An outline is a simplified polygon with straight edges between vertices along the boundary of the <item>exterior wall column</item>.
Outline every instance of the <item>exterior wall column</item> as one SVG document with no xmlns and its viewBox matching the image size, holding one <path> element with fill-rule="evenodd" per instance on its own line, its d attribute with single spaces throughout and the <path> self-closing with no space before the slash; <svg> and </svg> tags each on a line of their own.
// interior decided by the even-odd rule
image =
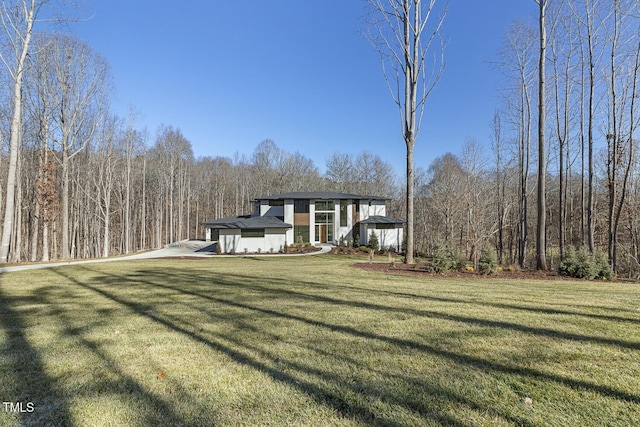
<svg viewBox="0 0 640 427">
<path fill-rule="evenodd" d="M 284 222 L 293 225 L 295 228 L 294 219 L 294 201 L 291 199 L 286 199 L 284 205 Z M 294 228 L 292 227 L 291 229 L 287 229 L 285 237 L 287 245 L 289 245 L 296 242 L 295 241 Z"/>
</svg>

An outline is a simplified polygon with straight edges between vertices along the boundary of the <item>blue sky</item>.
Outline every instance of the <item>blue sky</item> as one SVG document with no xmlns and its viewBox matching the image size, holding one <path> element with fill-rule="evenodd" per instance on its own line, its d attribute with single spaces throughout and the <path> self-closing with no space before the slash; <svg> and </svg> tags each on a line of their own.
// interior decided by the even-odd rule
<svg viewBox="0 0 640 427">
<path fill-rule="evenodd" d="M 152 141 L 160 124 L 178 126 L 192 145 L 196 156 L 232 156 L 237 152 L 250 155 L 261 140 L 272 139 L 281 148 L 308 156 L 323 172 L 326 156 L 335 151 L 358 154 L 364 150 L 380 155 L 401 175 L 404 169 L 405 153 L 397 111 L 385 84 L 377 54 L 361 34 L 364 27 L 364 0 L 261 0 L 231 1 L 87 0 L 93 18 L 74 26 L 72 31 L 106 58 L 111 65 L 116 89 L 112 110 L 123 117 L 132 106 L 141 113 L 138 125 L 149 129 Z M 488 146 L 492 114 L 500 102 L 498 91 L 500 77 L 492 64 L 502 44 L 506 28 L 515 20 L 535 16 L 536 9 L 533 0 L 452 0 L 444 27 L 449 42 L 445 53 L 446 69 L 427 105 L 420 134 L 416 143 L 416 166 L 428 167 L 433 159 L 449 151 L 457 154 L 467 138 L 473 138 Z"/>
</svg>

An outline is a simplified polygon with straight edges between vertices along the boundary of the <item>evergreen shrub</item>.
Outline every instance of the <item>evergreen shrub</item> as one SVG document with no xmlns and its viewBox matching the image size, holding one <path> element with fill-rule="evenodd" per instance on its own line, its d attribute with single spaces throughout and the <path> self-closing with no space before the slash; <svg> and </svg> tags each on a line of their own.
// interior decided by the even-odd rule
<svg viewBox="0 0 640 427">
<path fill-rule="evenodd" d="M 433 249 L 433 255 L 429 269 L 435 273 L 441 273 L 452 270 L 460 270 L 462 263 L 459 253 L 450 245 L 445 243 L 435 242 Z"/>
<path fill-rule="evenodd" d="M 613 272 L 605 256 L 601 253 L 591 254 L 586 247 L 575 248 L 570 246 L 567 249 L 564 260 L 559 264 L 558 273 L 565 276 L 584 279 L 589 279 L 612 280 L 614 276 Z"/>
</svg>

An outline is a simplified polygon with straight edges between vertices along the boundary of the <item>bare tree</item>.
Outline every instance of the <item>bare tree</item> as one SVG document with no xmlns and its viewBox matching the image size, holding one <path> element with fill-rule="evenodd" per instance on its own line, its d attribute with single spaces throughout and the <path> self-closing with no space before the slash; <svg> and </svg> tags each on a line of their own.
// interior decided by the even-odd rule
<svg viewBox="0 0 640 427">
<path fill-rule="evenodd" d="M 579 38 L 587 45 L 581 47 L 583 66 L 587 68 L 588 79 L 586 78 L 588 85 L 586 122 L 587 128 L 587 206 L 586 210 L 587 222 L 586 230 L 589 249 L 593 254 L 594 249 L 595 219 L 594 207 L 595 203 L 594 174 L 594 157 L 593 153 L 594 143 L 594 130 L 596 118 L 596 70 L 599 62 L 598 33 L 599 29 L 596 23 L 596 13 L 601 7 L 601 0 L 583 0 L 579 6 L 573 2 L 568 2 L 574 17 L 579 23 L 578 34 L 587 34 Z"/>
<path fill-rule="evenodd" d="M 532 60 L 534 49 L 535 31 L 525 22 L 517 22 L 507 30 L 506 48 L 501 53 L 502 59 L 499 65 L 506 77 L 508 90 L 504 92 L 504 99 L 507 105 L 507 110 L 510 114 L 511 125 L 514 129 L 517 155 L 518 179 L 518 217 L 516 231 L 518 265 L 525 267 L 528 250 L 529 216 L 529 185 L 532 115 L 532 101 L 531 88 L 533 84 L 535 67 Z"/>
<path fill-rule="evenodd" d="M 539 61 L 538 70 L 539 74 L 538 87 L 538 186 L 537 213 L 536 254 L 536 265 L 538 270 L 547 270 L 546 253 L 546 155 L 545 148 L 546 110 L 546 99 L 545 74 L 547 38 L 546 20 L 546 16 L 548 5 L 548 0 L 534 0 L 539 7 Z"/>
<path fill-rule="evenodd" d="M 503 154 L 502 128 L 501 119 L 501 113 L 496 110 L 492 123 L 492 147 L 495 157 L 495 175 L 494 177 L 495 185 L 494 189 L 497 226 L 497 235 L 496 248 L 499 265 L 504 262 L 504 235 L 505 223 L 508 211 L 505 197 L 506 177 Z"/>
<path fill-rule="evenodd" d="M 0 242 L 0 263 L 6 263 L 10 250 L 11 234 L 14 227 L 14 218 L 18 160 L 23 112 L 22 87 L 34 25 L 42 8 L 48 0 L 16 0 L 14 1 L 3 1 L 0 13 L 0 21 L 10 48 L 10 54 L 6 55 L 0 51 L 0 59 L 7 69 L 13 83 L 12 96 L 12 101 L 13 110 L 11 122 L 8 176 L 6 188 L 5 211 L 2 236 Z"/>
<path fill-rule="evenodd" d="M 574 43 L 571 39 L 572 35 L 571 22 L 560 15 L 562 11 L 555 9 L 554 24 L 551 28 L 551 36 L 550 45 L 553 69 L 553 93 L 555 120 L 555 130 L 558 147 L 558 177 L 559 181 L 558 198 L 558 240 L 560 259 L 564 258 L 565 249 L 566 229 L 566 188 L 565 163 L 571 161 L 568 157 L 569 149 L 570 121 L 571 109 L 570 104 L 572 60 Z"/>
<path fill-rule="evenodd" d="M 56 127 L 55 141 L 61 152 L 60 160 L 62 177 L 61 204 L 62 223 L 61 238 L 61 256 L 68 259 L 72 254 L 70 242 L 70 163 L 87 145 L 91 141 L 108 105 L 109 68 L 107 62 L 87 45 L 74 37 L 69 36 L 55 35 L 47 45 L 48 62 L 53 71 L 49 89 L 55 112 L 53 117 Z"/>
<path fill-rule="evenodd" d="M 353 162 L 351 156 L 346 153 L 341 153 L 336 151 L 329 156 L 326 160 L 326 171 L 325 176 L 336 190 L 342 192 L 349 192 L 353 191 L 350 186 L 353 180 Z"/>
<path fill-rule="evenodd" d="M 441 32 L 449 2 L 432 0 L 366 0 L 372 10 L 371 31 L 368 38 L 380 55 L 384 75 L 393 99 L 399 110 L 402 132 L 406 147 L 406 204 L 407 226 L 405 263 L 412 264 L 414 256 L 414 146 L 420 127 L 426 101 L 444 71 L 444 43 Z M 430 53 L 434 53 L 430 71 L 426 59 Z M 436 5 L 444 2 L 440 16 L 435 16 L 438 12 Z"/>
<path fill-rule="evenodd" d="M 629 177 L 634 161 L 634 133 L 637 125 L 635 100 L 637 96 L 637 82 L 640 63 L 640 45 L 631 41 L 635 42 L 638 36 L 638 27 L 629 32 L 627 24 L 635 12 L 633 4 L 618 0 L 614 0 L 612 12 L 610 16 L 612 23 L 606 27 L 610 30 L 609 44 L 610 50 L 609 75 L 609 124 L 606 136 L 607 142 L 607 160 L 608 216 L 608 257 L 613 270 L 617 270 L 619 238 L 618 231 L 621 213 L 624 208 L 628 189 Z M 634 50 L 624 51 L 626 45 L 631 45 Z M 621 177 L 623 182 L 621 188 L 619 181 Z"/>
</svg>

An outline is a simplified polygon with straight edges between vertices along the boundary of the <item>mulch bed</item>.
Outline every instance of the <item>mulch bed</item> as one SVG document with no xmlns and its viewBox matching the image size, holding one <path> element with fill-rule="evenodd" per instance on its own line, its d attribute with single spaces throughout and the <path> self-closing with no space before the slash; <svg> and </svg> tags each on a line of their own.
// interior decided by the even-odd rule
<svg viewBox="0 0 640 427">
<path fill-rule="evenodd" d="M 474 271 L 451 271 L 444 273 L 433 273 L 427 270 L 426 265 L 417 264 L 409 265 L 401 263 L 396 263 L 392 265 L 388 263 L 374 261 L 373 263 L 361 262 L 352 264 L 351 267 L 361 269 L 367 271 L 381 272 L 389 274 L 408 275 L 422 277 L 441 277 L 464 278 L 472 279 L 493 278 L 526 279 L 537 280 L 577 280 L 572 278 L 560 275 L 555 271 L 520 270 L 512 271 L 504 271 L 489 275 L 482 274 Z"/>
</svg>

